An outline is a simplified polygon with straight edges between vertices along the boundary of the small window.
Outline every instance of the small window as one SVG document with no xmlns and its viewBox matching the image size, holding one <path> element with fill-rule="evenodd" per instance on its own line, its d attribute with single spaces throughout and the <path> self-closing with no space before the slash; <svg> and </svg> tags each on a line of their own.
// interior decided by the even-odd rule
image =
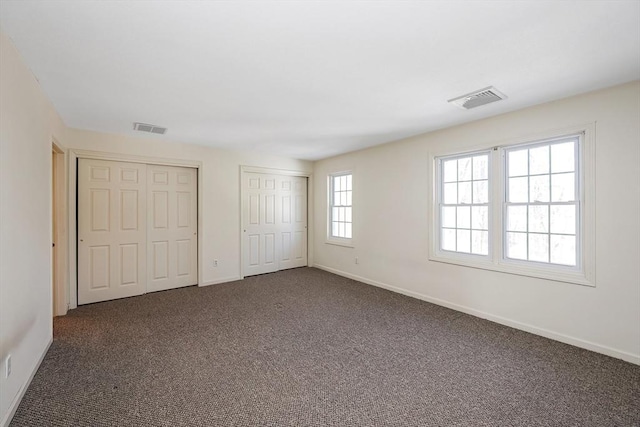
<svg viewBox="0 0 640 427">
<path fill-rule="evenodd" d="M 352 173 L 342 173 L 329 176 L 329 238 L 346 239 L 352 239 Z"/>
<path fill-rule="evenodd" d="M 440 187 L 439 196 L 440 250 L 454 252 L 485 256 L 489 255 L 489 153 L 485 152 L 461 156 L 443 158 L 439 159 L 439 175 Z"/>
<path fill-rule="evenodd" d="M 505 259 L 529 261 L 575 267 L 578 265 L 578 241 L 580 196 L 578 175 L 579 141 L 577 136 L 552 142 L 508 148 L 504 149 L 506 167 L 504 215 L 505 219 Z"/>
</svg>

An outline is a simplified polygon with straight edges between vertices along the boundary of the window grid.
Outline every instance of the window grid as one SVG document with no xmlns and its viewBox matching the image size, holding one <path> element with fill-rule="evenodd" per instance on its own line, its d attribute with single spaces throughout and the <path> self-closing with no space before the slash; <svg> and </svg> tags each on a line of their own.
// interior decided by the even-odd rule
<svg viewBox="0 0 640 427">
<path fill-rule="evenodd" d="M 505 193 L 504 213 L 505 223 L 503 227 L 503 258 L 511 260 L 518 260 L 573 267 L 579 266 L 579 222 L 580 214 L 579 161 L 579 138 L 575 136 L 568 138 L 505 149 Z M 512 173 L 512 157 L 514 153 L 526 153 L 526 173 Z M 524 219 L 520 224 L 512 224 L 511 213 L 519 210 Z M 511 186 L 515 180 L 526 181 L 526 190 L 523 196 L 523 185 Z M 530 154 L 536 150 L 542 152 L 546 151 L 546 155 L 538 156 Z M 543 186 L 532 189 L 532 179 Z M 563 161 L 556 162 L 555 155 Z M 535 173 L 537 168 L 542 168 L 541 172 Z M 570 178 L 563 183 L 562 177 Z M 554 227 L 554 218 L 557 223 Z"/>
<path fill-rule="evenodd" d="M 440 179 L 441 183 L 439 199 L 440 209 L 440 250 L 485 256 L 489 255 L 489 153 L 483 152 L 440 159 Z M 455 173 L 449 172 L 455 166 Z"/>
<path fill-rule="evenodd" d="M 330 191 L 330 228 L 329 232 L 330 237 L 348 239 L 352 239 L 352 174 L 348 173 L 347 174 L 333 175 L 330 176 L 330 182 L 331 186 Z"/>
</svg>

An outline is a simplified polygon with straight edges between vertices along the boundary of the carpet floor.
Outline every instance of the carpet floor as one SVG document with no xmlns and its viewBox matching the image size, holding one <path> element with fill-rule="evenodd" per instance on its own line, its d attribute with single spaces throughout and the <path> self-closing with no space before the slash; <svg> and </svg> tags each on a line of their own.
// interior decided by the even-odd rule
<svg viewBox="0 0 640 427">
<path fill-rule="evenodd" d="M 632 364 L 550 340 L 314 269 L 300 268 L 203 288 L 191 287 L 81 307 L 54 321 L 54 341 L 18 408 L 11 426 L 485 426 L 640 426 L 640 367 Z"/>
</svg>

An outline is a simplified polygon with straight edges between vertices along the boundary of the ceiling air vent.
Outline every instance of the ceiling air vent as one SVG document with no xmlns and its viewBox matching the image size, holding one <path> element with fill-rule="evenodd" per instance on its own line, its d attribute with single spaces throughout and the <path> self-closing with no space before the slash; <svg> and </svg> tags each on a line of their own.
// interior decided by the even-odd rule
<svg viewBox="0 0 640 427">
<path fill-rule="evenodd" d="M 139 123 L 135 122 L 137 123 L 134 123 L 134 130 L 158 134 L 165 134 L 167 130 L 167 128 L 162 127 L 154 125 Z"/>
<path fill-rule="evenodd" d="M 462 109 L 470 109 L 507 98 L 506 96 L 490 85 L 489 87 L 455 98 L 447 101 Z"/>
</svg>

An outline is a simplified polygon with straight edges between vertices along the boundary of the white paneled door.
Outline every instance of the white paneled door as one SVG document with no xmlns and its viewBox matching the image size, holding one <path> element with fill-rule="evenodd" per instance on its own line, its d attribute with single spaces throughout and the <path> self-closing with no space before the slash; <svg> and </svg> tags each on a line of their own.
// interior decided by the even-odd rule
<svg viewBox="0 0 640 427">
<path fill-rule="evenodd" d="M 78 304 L 85 304 L 143 294 L 149 292 L 197 284 L 197 177 L 195 169 L 87 159 L 80 159 L 78 163 Z"/>
<path fill-rule="evenodd" d="M 307 178 L 300 177 L 244 172 L 242 177 L 243 193 L 242 207 L 243 211 L 243 275 L 248 276 L 272 272 L 284 269 L 307 266 Z"/>
<path fill-rule="evenodd" d="M 146 166 L 142 164 L 80 159 L 78 167 L 78 304 L 85 304 L 143 294 L 146 289 L 146 251 L 147 247 L 146 232 Z"/>
<path fill-rule="evenodd" d="M 158 291 L 197 284 L 197 177 L 195 169 L 176 167 L 147 165 L 147 192 L 148 196 L 147 221 L 148 239 L 147 254 L 147 292 Z"/>
</svg>

